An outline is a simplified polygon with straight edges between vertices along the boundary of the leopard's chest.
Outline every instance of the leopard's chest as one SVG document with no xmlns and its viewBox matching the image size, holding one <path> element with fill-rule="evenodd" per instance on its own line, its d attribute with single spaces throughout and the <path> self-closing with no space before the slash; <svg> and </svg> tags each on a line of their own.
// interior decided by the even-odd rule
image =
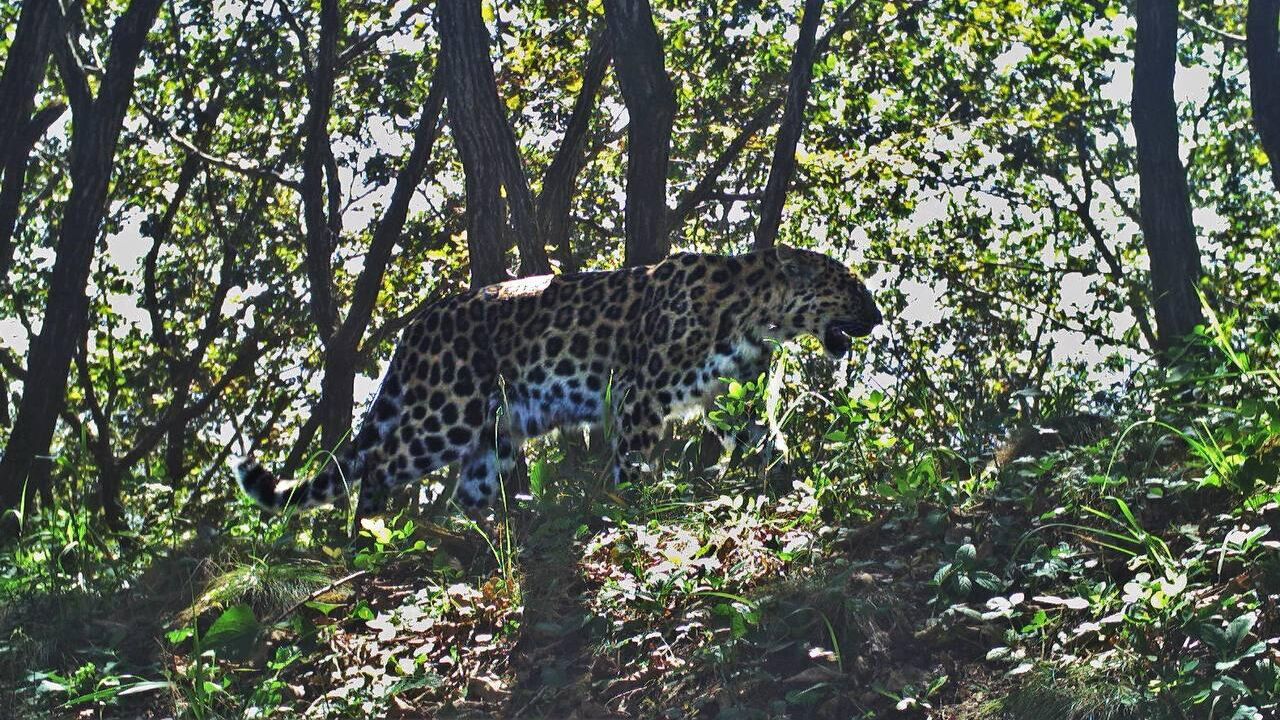
<svg viewBox="0 0 1280 720">
<path fill-rule="evenodd" d="M 698 366 L 691 368 L 682 375 L 677 373 L 677 381 L 665 391 L 670 397 L 668 417 L 687 417 L 702 411 L 711 406 L 715 398 L 726 390 L 724 379 L 754 380 L 767 366 L 770 352 L 767 346 L 746 338 L 741 338 L 713 349 Z"/>
</svg>

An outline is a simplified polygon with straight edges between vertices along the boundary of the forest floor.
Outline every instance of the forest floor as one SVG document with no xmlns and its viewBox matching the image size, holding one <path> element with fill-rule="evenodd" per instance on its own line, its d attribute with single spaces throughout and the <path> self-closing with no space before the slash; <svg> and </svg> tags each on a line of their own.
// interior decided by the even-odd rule
<svg viewBox="0 0 1280 720">
<path fill-rule="evenodd" d="M 0 610 L 0 676 L 11 717 L 287 717 L 1033 718 L 1262 717 L 1276 709 L 1280 578 L 1276 482 L 1254 490 L 1255 503 L 1196 483 L 1205 469 L 1184 454 L 1162 460 L 1160 492 L 1131 487 L 1126 502 L 1098 469 L 1113 461 L 1107 441 L 1057 453 L 963 480 L 935 458 L 908 475 L 819 488 L 784 468 L 726 476 L 671 471 L 649 488 L 604 492 L 589 473 L 535 469 L 535 486 L 486 529 L 450 512 L 364 520 L 353 542 L 333 512 L 222 527 L 211 517 L 184 544 L 153 552 L 108 593 L 87 585 L 28 595 Z M 860 493 L 881 502 L 853 502 Z"/>
</svg>

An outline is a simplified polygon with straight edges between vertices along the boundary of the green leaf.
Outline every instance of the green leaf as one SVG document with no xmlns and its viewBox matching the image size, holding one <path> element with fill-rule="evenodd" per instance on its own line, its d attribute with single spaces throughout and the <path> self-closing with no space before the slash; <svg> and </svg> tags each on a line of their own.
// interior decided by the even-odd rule
<svg viewBox="0 0 1280 720">
<path fill-rule="evenodd" d="M 330 615 L 335 610 L 344 606 L 341 604 L 329 603 L 317 600 L 305 602 L 305 606 L 316 610 L 326 616 Z"/>
<path fill-rule="evenodd" d="M 168 690 L 172 685 L 167 681 L 143 681 L 127 686 L 117 694 L 123 696 L 159 690 Z"/>
<path fill-rule="evenodd" d="M 1230 650 L 1233 650 L 1239 647 L 1243 640 L 1249 633 L 1257 621 L 1257 615 L 1253 613 L 1248 613 L 1233 620 L 1227 627 L 1224 634 Z"/>
<path fill-rule="evenodd" d="M 244 603 L 229 608 L 222 613 L 200 640 L 204 649 L 223 649 L 234 655 L 247 654 L 259 630 L 259 624 L 251 608 Z"/>
</svg>

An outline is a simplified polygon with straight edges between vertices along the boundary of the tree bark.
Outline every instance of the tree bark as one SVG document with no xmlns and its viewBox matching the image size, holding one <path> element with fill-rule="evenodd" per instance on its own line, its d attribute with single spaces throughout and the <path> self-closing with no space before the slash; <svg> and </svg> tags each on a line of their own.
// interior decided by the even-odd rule
<svg viewBox="0 0 1280 720">
<path fill-rule="evenodd" d="M 447 78 L 448 116 L 465 170 L 468 222 L 468 239 L 473 285 L 479 287 L 507 278 L 502 237 L 504 226 L 502 188 L 506 191 L 505 204 L 509 207 L 520 254 L 521 275 L 550 273 L 551 269 L 536 218 L 532 197 L 513 131 L 500 102 L 492 64 L 488 54 L 489 36 L 483 20 L 479 0 L 440 0 L 437 15 L 442 45 L 442 66 Z"/>
<path fill-rule="evenodd" d="M 1132 118 L 1137 143 L 1141 226 L 1150 261 L 1153 305 L 1155 311 L 1159 349 L 1163 352 L 1173 348 L 1204 320 L 1196 288 L 1201 269 L 1185 169 L 1179 158 L 1179 133 L 1173 88 L 1176 60 L 1178 9 L 1176 0 L 1137 0 L 1135 5 L 1136 25 Z"/>
<path fill-rule="evenodd" d="M 666 71 L 663 45 L 655 27 L 649 0 L 605 0 L 606 23 L 613 38 L 616 71 L 629 118 L 627 150 L 626 205 L 624 212 L 626 240 L 625 263 L 629 266 L 655 263 L 664 258 L 670 250 L 670 240 L 666 231 L 667 202 L 666 193 L 672 127 L 677 107 L 674 87 Z"/>
<path fill-rule="evenodd" d="M 133 0 L 112 28 L 109 55 L 97 96 L 91 95 L 83 67 L 77 64 L 70 46 L 58 53 L 59 67 L 70 98 L 73 116 L 69 168 L 72 190 L 63 208 L 41 330 L 30 347 L 22 401 L 0 465 L 0 512 L 22 506 L 30 494 L 27 478 L 37 457 L 48 453 L 59 411 L 64 404 L 68 372 L 76 348 L 87 329 L 89 304 L 86 287 L 104 213 L 117 142 L 132 94 L 135 73 L 147 35 L 158 14 L 162 0 Z M 7 530 L 17 529 L 9 520 Z"/>
<path fill-rule="evenodd" d="M 1268 158 L 1273 183 L 1280 192 L 1280 43 L 1278 27 L 1280 20 L 1280 0 L 1250 0 L 1246 25 L 1246 53 L 1249 72 L 1251 101 L 1254 123 L 1260 136 L 1263 148 Z"/>
<path fill-rule="evenodd" d="M 591 117 L 596 107 L 598 93 L 612 58 L 612 43 L 607 28 L 597 28 L 592 34 L 582 73 L 582 85 L 576 98 L 562 141 L 544 175 L 537 203 L 538 223 L 545 243 L 553 248 L 563 271 L 572 272 L 579 269 L 570 241 L 572 225 L 570 214 L 574 187 L 585 160 L 584 155 Z"/>
<path fill-rule="evenodd" d="M 795 170 L 795 151 L 804 127 L 805 108 L 812 80 L 812 68 L 815 56 L 816 32 L 822 12 L 822 0 L 805 0 L 796 47 L 792 58 L 783 117 L 777 134 L 772 164 L 761 204 L 761 217 L 755 233 L 753 246 L 756 251 L 774 246 L 781 221 L 785 201 Z"/>
</svg>

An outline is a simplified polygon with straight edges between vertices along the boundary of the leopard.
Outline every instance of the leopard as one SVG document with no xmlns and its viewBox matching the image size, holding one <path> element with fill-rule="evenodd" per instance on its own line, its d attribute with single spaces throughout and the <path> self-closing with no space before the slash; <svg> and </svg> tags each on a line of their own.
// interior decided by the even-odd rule
<svg viewBox="0 0 1280 720">
<path fill-rule="evenodd" d="M 612 270 L 554 274 L 510 280 L 449 296 L 425 305 L 404 329 L 358 431 L 311 478 L 284 482 L 251 457 L 240 460 L 234 469 L 242 491 L 266 510 L 334 504 L 358 484 L 357 512 L 363 516 L 382 511 L 389 491 L 452 464 L 461 463 L 453 497 L 467 510 L 491 508 L 525 441 L 568 426 L 609 426 L 612 482 L 620 485 L 639 481 L 650 469 L 650 458 L 667 422 L 704 413 L 724 391 L 726 378 L 759 378 L 779 344 L 804 336 L 816 336 L 828 357 L 841 358 L 850 354 L 854 339 L 868 336 L 884 319 L 863 278 L 839 261 L 821 252 L 782 246 L 735 255 L 676 253 L 654 264 Z"/>
</svg>

